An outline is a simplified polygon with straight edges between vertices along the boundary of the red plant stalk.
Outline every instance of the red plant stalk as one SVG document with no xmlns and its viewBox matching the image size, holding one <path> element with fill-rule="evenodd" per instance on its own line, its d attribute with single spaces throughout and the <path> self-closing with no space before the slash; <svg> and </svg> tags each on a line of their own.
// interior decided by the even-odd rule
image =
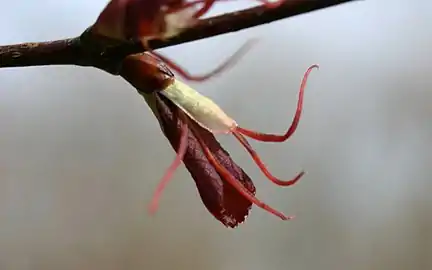
<svg viewBox="0 0 432 270">
<path fill-rule="evenodd" d="M 154 39 L 159 39 L 166 40 L 179 34 L 185 30 L 194 26 L 202 16 L 203 16 L 218 2 L 232 1 L 230 0 L 111 0 L 101 12 L 92 28 L 93 32 L 107 37 L 119 40 L 140 40 L 145 48 L 165 62 L 170 68 L 184 78 L 190 81 L 204 81 L 220 73 L 233 65 L 251 47 L 253 40 L 248 41 L 242 46 L 232 55 L 211 71 L 200 75 L 192 74 L 175 62 L 162 54 L 154 51 L 148 46 L 148 41 Z M 266 0 L 256 0 L 269 8 L 276 8 L 286 0 L 270 1 Z"/>
<path fill-rule="evenodd" d="M 302 176 L 304 172 L 289 180 L 281 180 L 271 174 L 247 140 L 245 136 L 261 141 L 270 142 L 282 142 L 290 138 L 297 128 L 302 110 L 303 94 L 309 74 L 317 65 L 309 67 L 303 78 L 299 93 L 299 97 L 296 114 L 290 127 L 285 134 L 279 135 L 261 133 L 241 128 L 216 105 L 212 101 L 178 81 L 162 61 L 148 53 L 128 56 L 124 61 L 121 75 L 137 89 L 143 96 L 157 118 L 164 134 L 177 153 L 176 157 L 158 185 L 149 209 L 152 214 L 156 211 L 160 197 L 164 188 L 171 178 L 176 169 L 183 162 L 194 180 L 203 203 L 213 216 L 227 227 L 235 227 L 245 220 L 253 203 L 254 204 L 286 221 L 293 216 L 287 216 L 264 203 L 255 196 L 255 188 L 251 179 L 232 159 L 228 153 L 217 141 L 213 134 L 220 133 L 233 134 L 250 154 L 257 165 L 267 178 L 274 183 L 281 186 L 290 186 L 296 183 Z"/>
</svg>

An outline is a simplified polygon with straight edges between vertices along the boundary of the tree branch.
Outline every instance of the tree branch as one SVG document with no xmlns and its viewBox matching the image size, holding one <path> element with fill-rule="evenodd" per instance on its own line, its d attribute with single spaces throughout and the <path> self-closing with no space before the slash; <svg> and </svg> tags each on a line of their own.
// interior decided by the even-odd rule
<svg viewBox="0 0 432 270">
<path fill-rule="evenodd" d="M 129 55 L 145 51 L 140 42 L 120 42 L 93 34 L 90 27 L 79 37 L 56 41 L 35 43 L 27 43 L 12 45 L 0 46 L 0 68 L 7 67 L 15 67 L 49 65 L 68 65 L 91 66 L 99 68 L 117 76 L 123 58 Z M 297 15 L 357 0 L 288 0 L 278 8 L 270 9 L 262 6 L 225 14 L 202 20 L 194 27 L 171 39 L 165 41 L 153 40 L 149 42 L 150 48 L 157 49 L 202 39 L 241 30 Z"/>
<path fill-rule="evenodd" d="M 45 42 L 31 43 L 25 43 L 12 45 L 0 46 L 0 67 L 17 67 L 30 66 L 53 65 L 62 65 L 69 64 L 80 65 L 80 60 L 82 57 L 82 52 L 79 38 L 71 38 L 62 40 Z"/>
</svg>

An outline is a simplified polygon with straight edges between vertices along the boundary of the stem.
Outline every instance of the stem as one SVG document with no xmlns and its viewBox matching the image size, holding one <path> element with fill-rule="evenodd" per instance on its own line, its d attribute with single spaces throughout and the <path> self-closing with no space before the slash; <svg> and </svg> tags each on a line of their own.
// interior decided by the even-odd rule
<svg viewBox="0 0 432 270">
<path fill-rule="evenodd" d="M 0 67 L 16 67 L 31 66 L 54 65 L 74 64 L 79 65 L 82 58 L 82 54 L 78 38 L 67 39 L 54 41 L 34 43 L 25 43 L 12 45 L 0 46 Z"/>
</svg>

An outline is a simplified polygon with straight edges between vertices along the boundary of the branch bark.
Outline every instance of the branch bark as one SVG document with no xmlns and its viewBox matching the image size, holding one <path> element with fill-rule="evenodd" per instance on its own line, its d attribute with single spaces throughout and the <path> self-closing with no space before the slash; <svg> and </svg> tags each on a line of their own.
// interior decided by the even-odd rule
<svg viewBox="0 0 432 270">
<path fill-rule="evenodd" d="M 93 34 L 90 27 L 79 37 L 47 42 L 17 44 L 13 45 L 0 46 L 0 68 L 49 65 L 67 65 L 92 66 L 106 71 L 117 76 L 123 58 L 131 54 L 139 53 L 145 50 L 139 42 L 120 42 Z M 150 48 L 157 49 L 189 42 L 237 31 L 297 15 L 357 0 L 288 0 L 278 8 L 270 9 L 262 6 L 225 14 L 202 20 L 194 27 L 171 39 L 165 41 L 153 40 L 149 42 Z"/>
<path fill-rule="evenodd" d="M 45 65 L 63 65 L 67 64 L 80 65 L 80 60 L 82 57 L 82 52 L 79 38 L 67 39 L 47 42 L 25 43 L 12 45 L 0 46 L 0 68 L 10 67 L 36 66 Z"/>
</svg>

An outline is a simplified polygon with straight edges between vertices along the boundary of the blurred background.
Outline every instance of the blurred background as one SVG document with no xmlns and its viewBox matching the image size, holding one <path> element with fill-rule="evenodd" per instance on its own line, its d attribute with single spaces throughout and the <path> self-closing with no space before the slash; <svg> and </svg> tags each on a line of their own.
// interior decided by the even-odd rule
<svg viewBox="0 0 432 270">
<path fill-rule="evenodd" d="M 221 76 L 193 86 L 213 99 L 244 127 L 269 132 L 282 132 L 287 128 L 294 114 L 301 77 L 308 66 L 317 62 L 321 68 L 311 74 L 306 92 L 303 117 L 295 137 L 283 144 L 252 143 L 273 173 L 282 178 L 291 178 L 302 169 L 308 171 L 303 180 L 292 188 L 280 188 L 267 181 L 247 154 L 231 136 L 219 136 L 220 140 L 233 157 L 253 178 L 258 190 L 258 197 L 277 209 L 298 216 L 294 221 L 284 222 L 254 206 L 246 223 L 234 230 L 226 229 L 207 212 L 187 171 L 181 167 L 164 193 L 158 213 L 152 218 L 147 215 L 146 208 L 159 179 L 174 158 L 174 152 L 162 134 L 158 124 L 140 95 L 125 81 L 92 68 L 72 67 L 37 67 L 0 70 L 0 173 L 0 270 L 6 270 L 185 269 L 223 270 L 240 269 L 256 270 L 417 269 L 432 269 L 432 152 L 431 141 L 432 87 L 431 70 L 432 38 L 430 29 L 432 1 L 368 0 L 326 9 L 259 27 L 161 50 L 192 72 L 199 73 L 212 69 L 248 39 L 257 37 L 261 40 L 240 63 Z M 107 0 L 51 1 L 3 0 L 0 21 L 0 44 L 58 39 L 77 35 L 94 22 Z M 212 15 L 250 6 L 255 2 L 243 0 L 216 5 Z"/>
</svg>

